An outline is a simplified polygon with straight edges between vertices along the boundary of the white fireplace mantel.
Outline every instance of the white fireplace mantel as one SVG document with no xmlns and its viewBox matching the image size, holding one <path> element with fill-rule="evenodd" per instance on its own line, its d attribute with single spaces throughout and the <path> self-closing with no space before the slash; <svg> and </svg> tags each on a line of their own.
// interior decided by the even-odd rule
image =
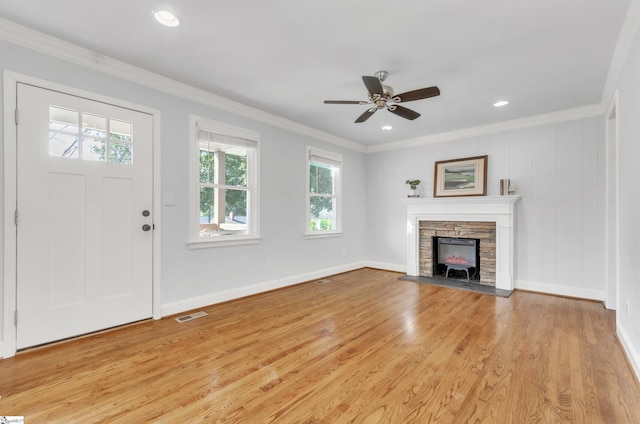
<svg viewBox="0 0 640 424">
<path fill-rule="evenodd" d="M 419 221 L 472 221 L 495 222 L 496 226 L 496 288 L 510 290 L 514 287 L 513 265 L 514 229 L 514 207 L 520 196 L 515 195 L 503 196 L 456 197 L 442 198 L 416 198 L 402 199 L 407 208 L 407 275 L 414 276 L 419 276 Z"/>
</svg>

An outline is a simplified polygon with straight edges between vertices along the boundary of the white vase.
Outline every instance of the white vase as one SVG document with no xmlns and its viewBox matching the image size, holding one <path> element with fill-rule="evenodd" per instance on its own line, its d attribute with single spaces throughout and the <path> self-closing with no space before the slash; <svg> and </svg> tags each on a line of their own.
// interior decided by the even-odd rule
<svg viewBox="0 0 640 424">
<path fill-rule="evenodd" d="M 410 197 L 417 197 L 417 193 L 416 189 L 410 189 L 409 196 Z"/>
</svg>

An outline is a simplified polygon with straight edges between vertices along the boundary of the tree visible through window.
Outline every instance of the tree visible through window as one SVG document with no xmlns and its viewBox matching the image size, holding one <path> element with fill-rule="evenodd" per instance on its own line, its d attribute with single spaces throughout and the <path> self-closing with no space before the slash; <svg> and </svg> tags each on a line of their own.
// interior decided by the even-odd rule
<svg viewBox="0 0 640 424">
<path fill-rule="evenodd" d="M 224 226 L 221 221 L 233 221 L 246 224 L 247 210 L 247 153 L 245 148 L 236 148 L 224 150 L 219 147 L 214 151 L 201 148 L 199 152 L 200 169 L 199 173 L 201 186 L 200 195 L 200 202 L 201 224 L 208 224 L 214 223 L 220 226 Z M 223 209 L 219 205 L 224 205 L 224 213 L 220 213 Z M 218 195 L 216 198 L 216 190 L 218 190 Z M 220 166 L 221 160 L 224 166 Z M 220 168 L 220 174 L 216 171 Z"/>
<path fill-rule="evenodd" d="M 308 225 L 308 233 L 331 232 L 337 232 L 340 228 L 339 216 L 341 156 L 329 152 L 325 152 L 313 149 L 308 149 L 308 174 L 309 178 L 308 183 L 308 208 L 309 212 L 307 221 Z"/>
<path fill-rule="evenodd" d="M 194 177 L 197 187 L 193 187 L 192 196 L 193 217 L 197 221 L 192 224 L 192 242 L 218 242 L 222 240 L 237 240 L 257 237 L 258 226 L 257 217 L 258 194 L 257 165 L 257 134 L 246 130 L 192 116 L 192 121 L 196 128 L 193 153 Z M 208 246 L 202 243 L 201 247 Z"/>
</svg>

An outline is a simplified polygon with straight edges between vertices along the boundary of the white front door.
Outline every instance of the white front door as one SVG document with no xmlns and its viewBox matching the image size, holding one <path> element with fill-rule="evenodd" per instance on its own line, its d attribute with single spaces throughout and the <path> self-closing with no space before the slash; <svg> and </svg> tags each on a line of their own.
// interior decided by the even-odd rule
<svg viewBox="0 0 640 424">
<path fill-rule="evenodd" d="M 152 143 L 153 117 L 148 114 L 50 90 L 19 83 L 17 89 L 18 128 L 17 139 L 17 349 L 25 348 L 152 317 L 153 174 Z"/>
</svg>

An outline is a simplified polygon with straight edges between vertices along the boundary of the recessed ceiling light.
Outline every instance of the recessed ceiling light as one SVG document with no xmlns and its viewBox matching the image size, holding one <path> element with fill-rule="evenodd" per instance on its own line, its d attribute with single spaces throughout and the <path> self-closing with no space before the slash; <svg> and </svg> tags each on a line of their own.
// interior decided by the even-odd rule
<svg viewBox="0 0 640 424">
<path fill-rule="evenodd" d="M 179 25 L 179 21 L 175 15 L 168 11 L 164 10 L 160 10 L 153 13 L 154 18 L 160 23 L 166 26 L 174 27 Z"/>
<path fill-rule="evenodd" d="M 505 106 L 510 103 L 509 102 L 508 100 L 500 100 L 493 104 L 494 107 L 500 107 Z"/>
<path fill-rule="evenodd" d="M 387 124 L 385 125 L 381 128 L 384 131 L 390 131 L 392 128 L 393 127 Z"/>
</svg>

